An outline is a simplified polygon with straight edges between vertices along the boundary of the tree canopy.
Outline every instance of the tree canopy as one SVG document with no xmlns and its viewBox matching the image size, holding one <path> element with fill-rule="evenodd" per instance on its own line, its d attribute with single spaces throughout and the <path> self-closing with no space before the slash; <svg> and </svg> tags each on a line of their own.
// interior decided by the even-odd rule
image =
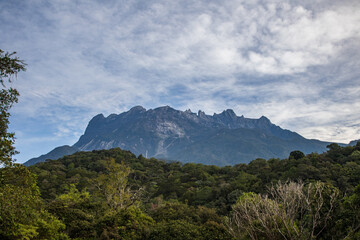
<svg viewBox="0 0 360 240">
<path fill-rule="evenodd" d="M 248 164 L 222 167 L 190 163 L 168 162 L 136 156 L 130 152 L 119 149 L 102 150 L 76 153 L 57 160 L 50 160 L 28 168 L 38 176 L 38 182 L 43 198 L 50 203 L 49 211 L 67 223 L 67 229 L 78 228 L 72 236 L 72 229 L 68 232 L 70 237 L 88 239 L 90 232 L 95 239 L 250 239 L 252 235 L 254 239 L 286 239 L 316 239 L 342 239 L 349 235 L 348 239 L 357 239 L 360 229 L 359 206 L 360 166 L 360 143 L 350 147 L 330 146 L 329 151 L 321 154 L 291 154 L 287 159 L 257 159 Z M 69 195 L 74 196 L 75 191 L 68 187 L 76 184 L 77 196 L 87 193 L 89 197 L 86 204 L 73 204 L 69 209 L 54 208 Z M 134 195 L 142 187 L 142 194 L 136 198 L 137 204 L 131 204 Z M 254 227 L 261 229 L 255 233 L 246 231 Z M 86 229 L 93 229 L 80 232 L 81 224 Z M 62 211 L 69 211 L 73 213 L 68 215 Z M 65 216 L 72 216 L 75 221 L 71 220 Z M 264 225 L 258 225 L 262 220 Z"/>
<path fill-rule="evenodd" d="M 16 52 L 10 53 L 4 51 L 0 49 L 0 82 L 2 86 L 0 93 L 0 164 L 10 165 L 14 161 L 12 157 L 16 152 L 14 145 L 15 138 L 14 133 L 9 133 L 8 131 L 9 119 L 10 115 L 9 111 L 15 102 L 17 103 L 19 94 L 17 90 L 13 88 L 6 88 L 5 82 L 11 82 L 15 76 L 16 77 L 19 72 L 26 70 L 24 61 L 15 56 Z"/>
</svg>

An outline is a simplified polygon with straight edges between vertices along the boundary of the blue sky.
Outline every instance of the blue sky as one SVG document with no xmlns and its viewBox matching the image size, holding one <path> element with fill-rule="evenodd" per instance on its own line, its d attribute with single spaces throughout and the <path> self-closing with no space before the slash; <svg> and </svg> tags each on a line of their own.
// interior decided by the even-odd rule
<svg viewBox="0 0 360 240">
<path fill-rule="evenodd" d="M 293 1 L 230 0 L 220 1 L 150 1 L 26 0 L 0 0 L 0 48 L 7 51 L 18 51 L 17 55 L 28 64 L 27 71 L 18 75 L 18 79 L 11 85 L 21 92 L 20 102 L 12 109 L 11 128 L 17 135 L 18 162 L 22 162 L 65 144 L 73 145 L 84 131 L 89 120 L 98 113 L 106 115 L 126 111 L 135 105 L 141 105 L 148 109 L 166 105 L 182 110 L 190 109 L 194 112 L 201 109 L 208 114 L 218 113 L 231 107 L 239 115 L 256 119 L 265 114 L 274 124 L 295 131 L 306 137 L 329 141 L 347 142 L 360 138 L 360 1 L 313 0 Z"/>
</svg>

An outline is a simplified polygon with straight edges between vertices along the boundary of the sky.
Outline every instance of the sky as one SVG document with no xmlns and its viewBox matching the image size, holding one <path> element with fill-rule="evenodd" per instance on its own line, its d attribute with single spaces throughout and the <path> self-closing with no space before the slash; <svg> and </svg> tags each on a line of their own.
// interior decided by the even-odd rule
<svg viewBox="0 0 360 240">
<path fill-rule="evenodd" d="M 307 138 L 346 143 L 355 139 L 360 139 L 360 2 L 356 0 L 273 0 L 223 0 L 219 1 L 157 0 L 138 1 L 112 0 L 0 0 L 0 49 L 11 52 L 16 51 L 18 57 L 27 62 L 27 71 L 19 74 L 14 82 L 6 86 L 18 89 L 21 95 L 19 101 L 11 111 L 10 128 L 16 135 L 16 148 L 21 153 L 15 156 L 19 163 L 48 152 L 57 146 L 74 144 L 83 133 L 90 119 L 101 112 L 106 116 L 112 113 L 119 114 L 138 104 L 148 109 L 167 105 L 180 110 L 190 109 L 194 112 L 201 110 L 210 115 L 221 112 L 226 109 L 233 109 L 237 115 L 252 118 L 267 117 L 276 125 L 297 132 Z"/>
</svg>

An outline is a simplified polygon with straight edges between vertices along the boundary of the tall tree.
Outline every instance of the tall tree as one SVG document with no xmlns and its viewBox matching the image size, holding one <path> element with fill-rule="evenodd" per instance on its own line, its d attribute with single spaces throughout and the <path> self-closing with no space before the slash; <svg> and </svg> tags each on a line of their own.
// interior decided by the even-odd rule
<svg viewBox="0 0 360 240">
<path fill-rule="evenodd" d="M 0 169 L 0 239 L 55 239 L 68 239 L 67 235 L 62 232 L 65 226 L 61 221 L 45 210 L 36 181 L 36 176 L 29 171 L 26 167 L 20 164 L 14 164 L 13 156 L 16 152 L 14 145 L 14 133 L 8 133 L 8 127 L 10 114 L 9 111 L 13 104 L 17 102 L 19 94 L 17 90 L 13 88 L 7 88 L 5 83 L 11 83 L 20 71 L 25 71 L 25 63 L 14 56 L 15 52 L 11 53 L 5 52 L 0 49 L 0 83 L 2 86 L 0 93 L 0 166 L 6 166 Z"/>
<path fill-rule="evenodd" d="M 102 193 L 105 198 L 105 201 L 110 209 L 110 210 L 117 211 L 121 209 L 125 209 L 133 205 L 138 199 L 140 193 L 141 195 L 141 189 L 135 191 L 131 190 L 128 184 L 128 176 L 132 170 L 123 163 L 120 164 L 116 163 L 114 159 L 108 159 L 106 162 L 108 174 L 100 174 L 95 181 L 95 184 L 98 190 Z"/>
<path fill-rule="evenodd" d="M 0 82 L 2 86 L 0 93 L 0 164 L 11 165 L 13 162 L 12 156 L 17 153 L 14 146 L 14 139 L 15 141 L 14 133 L 9 133 L 8 130 L 9 119 L 10 115 L 9 111 L 13 104 L 17 103 L 19 94 L 17 90 L 13 88 L 7 88 L 5 84 L 7 82 L 11 82 L 15 76 L 16 77 L 19 72 L 26 70 L 24 61 L 20 60 L 19 58 L 14 56 L 17 52 L 9 53 L 4 51 L 0 49 Z"/>
</svg>

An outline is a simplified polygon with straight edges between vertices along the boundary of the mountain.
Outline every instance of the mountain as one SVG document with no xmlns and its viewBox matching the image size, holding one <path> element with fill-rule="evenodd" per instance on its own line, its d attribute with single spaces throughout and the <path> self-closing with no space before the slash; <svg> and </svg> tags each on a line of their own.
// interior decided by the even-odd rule
<svg viewBox="0 0 360 240">
<path fill-rule="evenodd" d="M 331 143 L 314 140 L 309 140 L 294 132 L 280 128 L 274 124 L 267 118 L 263 116 L 258 119 L 252 119 L 236 115 L 233 110 L 228 109 L 219 114 L 208 115 L 201 111 L 194 113 L 190 110 L 180 111 L 167 106 L 147 110 L 139 105 L 122 114 L 112 114 L 106 117 L 102 114 L 95 116 L 89 123 L 84 133 L 76 143 L 72 146 L 73 150 L 86 151 L 115 148 L 119 147 L 125 150 L 129 150 L 137 155 L 141 154 L 146 157 L 155 157 L 161 159 L 185 162 L 193 162 L 223 166 L 249 162 L 257 158 L 287 158 L 292 150 L 299 150 L 305 153 L 326 151 L 326 146 Z M 33 159 L 25 164 L 30 165 L 37 162 Z"/>
<path fill-rule="evenodd" d="M 356 142 L 360 142 L 360 139 L 356 140 L 350 141 L 348 145 L 350 146 L 354 146 L 358 143 Z"/>
<path fill-rule="evenodd" d="M 40 156 L 36 158 L 33 158 L 29 160 L 24 163 L 25 166 L 29 166 L 35 164 L 39 162 L 43 162 L 49 159 L 51 160 L 55 160 L 67 155 L 70 155 L 74 153 L 80 151 L 75 147 L 73 147 L 66 145 L 62 146 L 61 146 L 54 149 L 48 153 Z"/>
</svg>

